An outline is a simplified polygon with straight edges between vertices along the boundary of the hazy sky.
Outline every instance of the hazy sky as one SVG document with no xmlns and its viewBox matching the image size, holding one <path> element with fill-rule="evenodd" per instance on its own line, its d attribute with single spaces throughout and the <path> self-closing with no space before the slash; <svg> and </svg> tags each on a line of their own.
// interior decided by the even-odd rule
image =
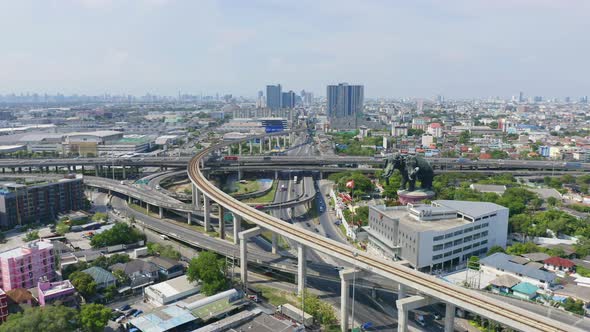
<svg viewBox="0 0 590 332">
<path fill-rule="evenodd" d="M 180 91 L 187 93 L 232 93 L 236 95 L 253 96 L 268 83 L 282 83 L 284 87 L 299 92 L 302 88 L 324 96 L 326 84 L 344 82 L 364 84 L 367 97 L 431 97 L 437 94 L 454 97 L 512 96 L 523 90 L 526 95 L 575 96 L 590 94 L 590 1 L 582 0 L 449 0 L 431 1 L 268 0 L 175 1 L 171 0 L 128 1 L 122 0 L 0 0 L 0 93 L 30 92 L 100 94 L 104 92 L 142 94 L 146 92 L 175 95 Z"/>
</svg>

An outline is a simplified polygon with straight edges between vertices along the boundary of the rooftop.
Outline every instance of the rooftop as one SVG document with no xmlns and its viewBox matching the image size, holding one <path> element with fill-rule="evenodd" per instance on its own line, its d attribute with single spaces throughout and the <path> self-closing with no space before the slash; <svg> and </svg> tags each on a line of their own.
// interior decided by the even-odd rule
<svg viewBox="0 0 590 332">
<path fill-rule="evenodd" d="M 533 265 L 528 264 L 524 265 L 513 262 L 513 257 L 504 253 L 495 253 L 480 260 L 480 264 L 484 266 L 489 266 L 509 272 L 529 277 L 540 281 L 551 282 L 556 279 L 556 274 L 542 270 Z"/>
<path fill-rule="evenodd" d="M 82 271 L 83 272 L 90 275 L 98 284 L 104 284 L 114 282 L 116 281 L 116 277 L 113 274 L 106 270 L 100 267 L 94 266 Z"/>
<path fill-rule="evenodd" d="M 152 289 L 152 290 L 158 293 L 162 294 L 162 296 L 168 297 L 191 290 L 198 286 L 198 284 L 189 282 L 186 275 L 183 275 L 148 287 Z"/>
<path fill-rule="evenodd" d="M 469 224 L 469 222 L 463 219 L 455 217 L 456 218 L 443 219 L 428 221 L 419 220 L 411 216 L 407 207 L 386 207 L 383 205 L 378 206 L 371 206 L 370 208 L 374 209 L 393 219 L 399 219 L 404 225 L 417 231 L 436 230 L 443 230 Z"/>
<path fill-rule="evenodd" d="M 179 307 L 175 305 L 170 305 L 159 308 L 148 314 L 145 314 L 131 320 L 130 323 L 139 329 L 143 332 L 163 332 L 168 331 L 195 320 L 196 318 L 192 315 L 190 311 Z"/>
<path fill-rule="evenodd" d="M 522 282 L 511 288 L 513 291 L 518 292 L 523 294 L 532 295 L 536 293 L 539 288 L 536 286 L 530 283 L 526 282 Z"/>
<path fill-rule="evenodd" d="M 437 200 L 432 203 L 454 209 L 462 213 L 470 216 L 476 218 L 496 212 L 499 210 L 506 210 L 508 209 L 500 205 L 494 203 L 484 202 L 461 201 L 455 200 Z"/>
<path fill-rule="evenodd" d="M 0 253 L 0 258 L 7 259 L 19 257 L 24 255 L 29 254 L 31 249 L 35 250 L 36 249 L 40 250 L 45 249 L 52 249 L 53 247 L 50 241 L 41 240 L 37 241 L 33 241 L 25 244 L 25 245 Z"/>
</svg>

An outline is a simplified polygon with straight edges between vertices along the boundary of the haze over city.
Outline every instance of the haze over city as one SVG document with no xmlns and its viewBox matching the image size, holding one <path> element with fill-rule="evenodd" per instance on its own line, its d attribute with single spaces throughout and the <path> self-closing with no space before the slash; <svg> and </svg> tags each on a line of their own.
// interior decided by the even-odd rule
<svg viewBox="0 0 590 332">
<path fill-rule="evenodd" d="M 579 0 L 568 1 L 532 0 L 498 1 L 178 1 L 171 0 L 125 1 L 94 0 L 34 1 L 1 2 L 3 40 L 0 50 L 0 94 L 24 92 L 78 94 L 154 94 L 175 95 L 179 92 L 194 94 L 230 93 L 253 97 L 260 87 L 270 82 L 280 82 L 296 90 L 305 88 L 317 95 L 325 95 L 325 85 L 340 82 L 365 84 L 367 97 L 430 97 L 441 94 L 451 98 L 463 98 L 497 96 L 509 97 L 525 90 L 532 95 L 554 96 L 585 95 L 590 88 L 587 58 L 590 51 L 588 40 L 590 2 Z"/>
</svg>

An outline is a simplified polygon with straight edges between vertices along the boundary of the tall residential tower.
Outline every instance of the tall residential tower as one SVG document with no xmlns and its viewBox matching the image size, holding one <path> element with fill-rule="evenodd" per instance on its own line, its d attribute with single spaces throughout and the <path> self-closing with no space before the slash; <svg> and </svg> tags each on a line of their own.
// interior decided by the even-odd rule
<svg viewBox="0 0 590 332">
<path fill-rule="evenodd" d="M 364 87 L 361 85 L 349 85 L 346 83 L 341 83 L 337 85 L 327 85 L 327 115 L 330 121 L 331 128 L 338 129 L 352 129 L 357 128 L 357 116 L 361 114 L 363 108 L 364 96 Z"/>
</svg>

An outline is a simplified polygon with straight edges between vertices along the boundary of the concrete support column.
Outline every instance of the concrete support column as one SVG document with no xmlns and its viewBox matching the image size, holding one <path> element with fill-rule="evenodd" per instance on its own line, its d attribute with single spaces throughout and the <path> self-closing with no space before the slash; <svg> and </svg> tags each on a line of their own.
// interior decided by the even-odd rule
<svg viewBox="0 0 590 332">
<path fill-rule="evenodd" d="M 204 195 L 204 228 L 205 232 L 208 232 L 210 229 L 210 222 L 211 204 L 210 199 L 208 196 Z"/>
<path fill-rule="evenodd" d="M 196 185 L 193 184 L 192 187 L 192 201 L 193 205 L 196 210 L 200 210 L 202 207 L 202 201 L 201 194 L 199 190 Z"/>
<path fill-rule="evenodd" d="M 262 154 L 263 154 L 264 146 L 264 137 L 260 138 L 259 139 L 259 153 Z"/>
<path fill-rule="evenodd" d="M 238 155 L 241 156 L 242 154 L 242 145 L 241 141 L 238 145 Z"/>
<path fill-rule="evenodd" d="M 398 300 L 400 300 L 406 297 L 407 287 L 405 285 L 401 284 L 399 284 L 398 287 Z"/>
<path fill-rule="evenodd" d="M 123 179 L 124 179 L 128 178 L 126 176 L 126 166 L 123 165 L 122 168 L 122 175 Z M 83 172 L 83 167 L 82 170 Z"/>
<path fill-rule="evenodd" d="M 298 295 L 302 296 L 304 294 L 306 279 L 306 248 L 303 244 L 299 244 L 298 247 L 298 276 L 297 281 L 298 291 Z"/>
<path fill-rule="evenodd" d="M 225 208 L 220 205 L 218 205 L 218 209 L 219 213 L 218 216 L 219 230 L 219 234 L 221 239 L 225 239 L 225 223 L 224 219 L 225 215 Z"/>
<path fill-rule="evenodd" d="M 187 215 L 187 221 L 188 225 L 192 225 L 192 212 L 188 212 Z"/>
<path fill-rule="evenodd" d="M 253 144 L 251 139 L 249 142 L 249 154 L 252 155 L 253 153 Z"/>
<path fill-rule="evenodd" d="M 242 179 L 243 175 L 243 171 L 242 169 L 238 169 L 237 176 L 239 182 Z"/>
<path fill-rule="evenodd" d="M 275 172 L 274 179 L 277 180 L 278 180 L 278 170 L 275 170 Z"/>
<path fill-rule="evenodd" d="M 95 165 L 95 176 L 97 176 L 98 178 L 99 174 L 99 169 L 97 165 Z M 57 172 L 57 167 L 56 170 Z"/>
<path fill-rule="evenodd" d="M 159 207 L 159 218 L 162 219 L 163 219 L 164 211 L 165 210 L 161 207 Z"/>
<path fill-rule="evenodd" d="M 396 301 L 396 305 L 398 310 L 398 332 L 408 332 L 408 323 L 409 319 L 408 314 L 409 314 L 409 310 L 413 310 L 421 307 L 429 305 L 435 302 L 432 298 L 417 295 L 415 296 L 409 297 L 402 299 Z"/>
<path fill-rule="evenodd" d="M 262 229 L 259 227 L 254 227 L 254 228 L 238 233 L 239 240 L 240 254 L 240 275 L 244 291 L 248 287 L 247 266 L 247 241 L 250 237 L 255 236 L 261 233 Z"/>
<path fill-rule="evenodd" d="M 236 213 L 232 213 L 233 215 L 233 234 L 234 244 L 238 244 L 239 240 L 238 234 L 241 230 L 241 216 L 237 215 Z"/>
<path fill-rule="evenodd" d="M 349 311 L 350 293 L 349 295 L 350 282 L 347 278 L 343 277 L 341 273 L 341 299 L 340 316 L 341 332 L 348 332 L 349 320 Z"/>
<path fill-rule="evenodd" d="M 446 306 L 445 313 L 445 320 L 444 331 L 447 332 L 453 332 L 454 330 L 454 321 L 456 308 L 455 305 L 454 305 L 450 303 L 446 303 L 445 308 Z"/>
<path fill-rule="evenodd" d="M 132 203 L 132 199 L 131 196 L 128 196 L 127 201 L 128 204 L 131 204 Z"/>
<path fill-rule="evenodd" d="M 272 149 L 272 136 L 270 136 L 268 140 L 268 146 L 270 152 Z"/>
<path fill-rule="evenodd" d="M 81 170 L 83 174 L 85 170 L 85 169 L 84 165 L 81 165 Z"/>
<path fill-rule="evenodd" d="M 150 212 L 150 207 L 149 203 L 146 202 L 146 209 L 148 216 Z M 110 196 L 110 193 L 109 194 Z"/>
<path fill-rule="evenodd" d="M 277 254 L 278 240 L 278 234 L 274 232 L 272 232 L 272 247 L 271 251 L 273 254 Z"/>
</svg>

